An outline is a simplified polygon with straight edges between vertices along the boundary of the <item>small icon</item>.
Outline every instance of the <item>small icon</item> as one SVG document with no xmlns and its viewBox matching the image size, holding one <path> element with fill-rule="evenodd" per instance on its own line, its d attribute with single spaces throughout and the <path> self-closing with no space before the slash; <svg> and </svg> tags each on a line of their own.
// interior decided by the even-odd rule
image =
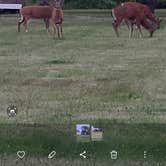
<svg viewBox="0 0 166 166">
<path fill-rule="evenodd" d="M 56 151 L 51 151 L 53 152 L 49 153 L 48 158 L 48 159 L 52 159 L 56 154 Z"/>
<path fill-rule="evenodd" d="M 144 159 L 148 158 L 147 157 L 147 151 L 144 151 Z"/>
<path fill-rule="evenodd" d="M 111 156 L 111 159 L 116 160 L 118 158 L 118 154 L 117 151 L 114 150 L 110 152 Z"/>
<path fill-rule="evenodd" d="M 16 106 L 12 105 L 8 107 L 7 110 L 7 115 L 10 117 L 15 117 L 17 115 L 17 111 L 18 111 Z"/>
<path fill-rule="evenodd" d="M 18 150 L 17 155 L 20 159 L 23 159 L 24 158 L 26 153 L 24 152 L 26 151 L 19 151 Z"/>
<path fill-rule="evenodd" d="M 86 151 L 82 151 L 84 152 L 80 153 L 80 156 L 84 158 L 85 159 L 86 158 L 85 153 L 86 155 Z"/>
</svg>

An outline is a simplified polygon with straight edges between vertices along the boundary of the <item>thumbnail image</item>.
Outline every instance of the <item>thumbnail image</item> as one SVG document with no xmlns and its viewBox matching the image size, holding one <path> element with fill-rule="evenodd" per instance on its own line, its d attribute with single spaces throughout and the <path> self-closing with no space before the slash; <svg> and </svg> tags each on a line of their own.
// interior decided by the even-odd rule
<svg viewBox="0 0 166 166">
<path fill-rule="evenodd" d="M 76 125 L 76 131 L 77 133 L 75 134 L 80 135 L 90 135 L 90 124 L 80 124 Z"/>
<path fill-rule="evenodd" d="M 89 124 L 77 124 L 76 126 L 76 130 L 77 142 L 83 142 L 98 141 L 102 141 L 103 137 L 103 130 L 100 128 L 96 128 L 96 127 Z"/>
<path fill-rule="evenodd" d="M 97 128 L 93 126 L 91 126 L 91 140 L 94 141 L 102 141 L 103 139 L 103 130 L 101 128 Z"/>
<path fill-rule="evenodd" d="M 90 142 L 90 136 L 91 128 L 90 124 L 77 124 L 76 127 L 76 136 L 77 142 Z"/>
</svg>

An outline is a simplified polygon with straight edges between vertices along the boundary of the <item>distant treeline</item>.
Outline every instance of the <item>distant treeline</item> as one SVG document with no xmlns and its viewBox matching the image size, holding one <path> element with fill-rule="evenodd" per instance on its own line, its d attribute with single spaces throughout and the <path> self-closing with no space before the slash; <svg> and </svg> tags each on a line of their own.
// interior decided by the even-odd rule
<svg viewBox="0 0 166 166">
<path fill-rule="evenodd" d="M 119 3 L 121 2 L 128 1 L 126 0 L 65 0 L 64 8 L 67 9 L 96 9 L 94 8 L 99 9 L 109 9 L 115 6 Z M 157 0 L 157 8 L 166 8 L 166 0 Z M 27 3 L 25 4 L 38 3 L 41 1 L 39 0 L 24 0 Z M 137 0 L 137 1 L 145 3 L 147 1 L 145 0 Z M 133 0 L 127 0 L 130 1 L 135 1 Z M 49 0 L 47 1 L 51 1 L 53 0 Z"/>
</svg>

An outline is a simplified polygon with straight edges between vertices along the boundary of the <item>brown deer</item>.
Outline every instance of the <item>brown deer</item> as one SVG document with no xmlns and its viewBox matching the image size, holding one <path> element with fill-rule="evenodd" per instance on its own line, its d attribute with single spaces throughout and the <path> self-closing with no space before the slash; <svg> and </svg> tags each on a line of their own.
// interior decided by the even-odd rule
<svg viewBox="0 0 166 166">
<path fill-rule="evenodd" d="M 62 26 L 63 18 L 64 16 L 63 11 L 61 7 L 61 2 L 60 0 L 56 0 L 55 4 L 54 5 L 55 7 L 52 12 L 52 18 L 51 18 L 54 30 L 54 36 L 57 29 L 58 37 L 59 38 L 63 38 L 63 31 Z"/>
<path fill-rule="evenodd" d="M 61 1 L 57 0 L 54 5 L 55 6 L 42 6 L 38 5 L 30 6 L 26 6 L 24 7 L 20 10 L 21 18 L 18 23 L 18 32 L 20 32 L 20 28 L 21 24 L 23 24 L 25 28 L 25 31 L 28 32 L 28 28 L 27 26 L 28 20 L 33 19 L 43 19 L 45 23 L 45 26 L 48 33 L 49 31 L 49 22 L 51 18 L 54 29 L 54 34 L 57 28 L 58 34 L 58 38 L 62 37 L 63 35 L 62 28 L 63 16 L 64 18 L 63 10 L 61 8 Z"/>
<path fill-rule="evenodd" d="M 135 2 L 124 2 L 126 3 L 122 3 L 113 9 L 112 10 L 113 21 L 112 24 L 117 36 L 119 36 L 118 29 L 118 28 L 122 21 L 124 21 L 128 22 L 131 28 L 130 35 L 129 34 L 130 38 L 132 35 L 133 27 L 134 23 L 138 28 L 141 35 L 142 36 L 141 26 L 142 26 L 150 32 L 150 36 L 152 36 L 154 31 L 160 27 L 160 21 L 151 11 L 148 6 Z"/>
<path fill-rule="evenodd" d="M 36 6 L 26 6 L 21 9 L 20 10 L 21 18 L 18 23 L 18 32 L 20 32 L 20 28 L 21 24 L 23 24 L 25 28 L 25 31 L 28 32 L 28 29 L 27 24 L 30 19 L 43 19 L 45 23 L 46 30 L 49 31 L 49 21 L 52 17 L 53 7 L 51 6 L 42 6 L 38 5 L 40 6 L 34 5 Z"/>
</svg>

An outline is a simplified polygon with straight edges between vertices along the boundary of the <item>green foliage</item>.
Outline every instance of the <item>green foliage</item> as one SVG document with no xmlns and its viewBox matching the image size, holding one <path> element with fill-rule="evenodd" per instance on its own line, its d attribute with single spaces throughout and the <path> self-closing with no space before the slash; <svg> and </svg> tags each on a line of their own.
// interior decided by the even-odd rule
<svg viewBox="0 0 166 166">
<path fill-rule="evenodd" d="M 128 0 L 96 0 L 98 1 L 94 0 L 90 0 L 92 1 L 86 0 L 65 0 L 65 6 L 64 4 L 65 9 L 96 9 L 94 8 L 101 9 L 108 9 L 112 8 L 121 2 L 124 2 Z M 166 8 L 166 0 L 157 0 L 157 8 Z M 27 3 L 25 4 L 33 4 L 38 3 L 42 0 L 23 0 Z M 139 2 L 145 3 L 146 0 L 136 0 Z M 48 0 L 49 2 L 54 1 L 52 0 Z"/>
<path fill-rule="evenodd" d="M 118 3 L 128 1 L 126 0 L 97 0 L 99 1 L 94 0 L 88 1 L 90 0 L 76 0 L 78 1 L 72 0 L 65 0 L 65 8 L 68 9 L 91 9 L 95 8 L 102 9 L 108 9 L 112 8 L 118 4 Z M 157 8 L 166 8 L 166 0 L 158 0 L 157 3 Z M 146 0 L 138 0 L 136 1 L 141 2 L 145 3 Z"/>
<path fill-rule="evenodd" d="M 94 0 L 88 1 L 90 0 L 76 0 L 78 1 L 72 0 L 65 0 L 65 8 L 70 9 L 76 8 L 83 9 L 95 8 L 102 9 L 106 9 L 111 8 L 115 6 L 117 2 L 116 0 L 97 0 L 99 1 Z M 40 0 L 26 0 L 26 4 L 32 4 L 40 2 Z"/>
<path fill-rule="evenodd" d="M 66 0 L 65 2 L 66 8 L 74 8 L 87 9 L 91 8 L 106 9 L 114 7 L 116 5 L 116 1 L 114 0 L 97 0 L 99 1 L 94 0 L 88 1 L 90 0 L 79 0 L 75 1 L 71 0 Z"/>
</svg>

